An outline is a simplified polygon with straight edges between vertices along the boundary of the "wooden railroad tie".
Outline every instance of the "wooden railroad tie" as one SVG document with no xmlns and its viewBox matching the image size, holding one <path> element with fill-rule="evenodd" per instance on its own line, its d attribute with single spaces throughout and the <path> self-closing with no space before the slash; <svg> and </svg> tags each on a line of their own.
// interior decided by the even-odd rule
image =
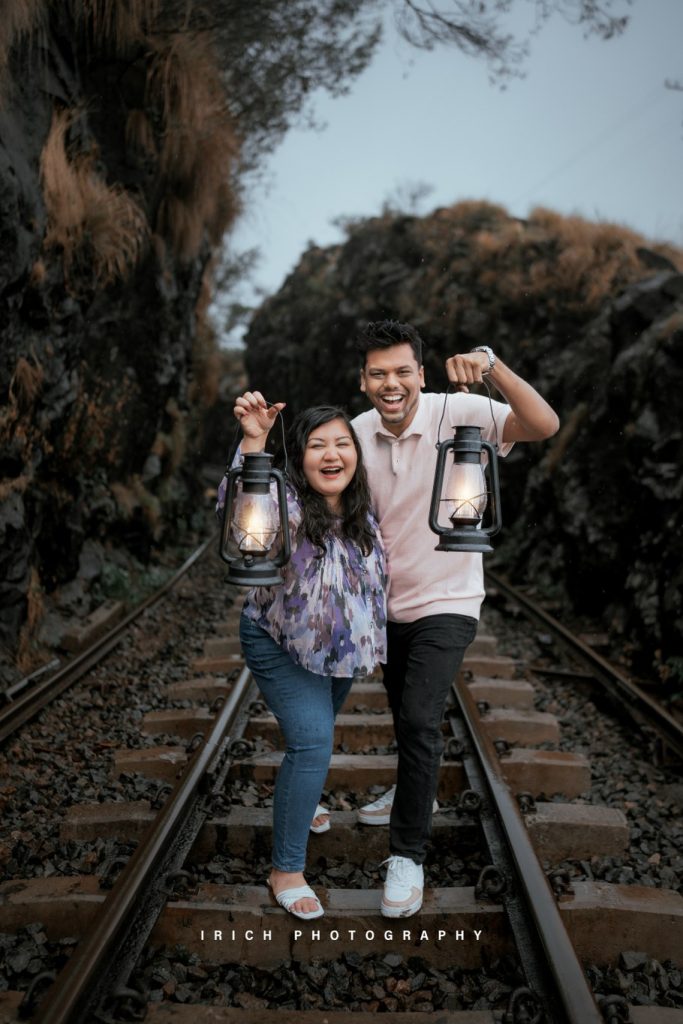
<svg viewBox="0 0 683 1024">
<path fill-rule="evenodd" d="M 403 956 L 425 954 L 434 966 L 480 967 L 483 948 L 492 956 L 512 951 L 506 913 L 499 904 L 475 898 L 473 887 L 426 889 L 423 910 L 412 919 L 390 921 L 379 914 L 380 890 L 317 890 L 326 911 L 325 917 L 315 922 L 297 922 L 276 906 L 265 886 L 222 885 L 201 884 L 194 895 L 168 903 L 156 925 L 151 941 L 170 946 L 181 944 L 207 962 L 224 963 L 239 962 L 273 967 L 284 959 L 330 958 L 357 950 L 359 939 L 376 953 L 400 952 Z M 597 964 L 615 963 L 623 949 L 637 949 L 658 960 L 675 959 L 683 966 L 683 897 L 672 890 L 586 881 L 573 883 L 573 893 L 560 897 L 558 907 L 580 959 Z M 82 934 L 106 898 L 95 876 L 72 876 L 9 881 L 0 885 L 0 930 L 12 933 L 34 921 L 41 921 L 50 940 Z"/>
</svg>

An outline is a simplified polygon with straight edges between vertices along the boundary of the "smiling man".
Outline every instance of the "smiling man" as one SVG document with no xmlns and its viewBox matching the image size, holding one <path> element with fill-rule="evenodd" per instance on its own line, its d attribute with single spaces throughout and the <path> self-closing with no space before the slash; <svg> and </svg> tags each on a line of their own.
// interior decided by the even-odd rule
<svg viewBox="0 0 683 1024">
<path fill-rule="evenodd" d="M 455 394 L 421 394 L 425 385 L 421 338 L 413 326 L 392 321 L 369 323 L 357 338 L 362 361 L 360 386 L 373 407 L 352 421 L 362 447 L 372 495 L 388 559 L 388 652 L 383 674 L 398 742 L 397 785 L 358 813 L 365 824 L 390 824 L 390 856 L 380 911 L 387 917 L 408 917 L 421 909 L 423 893 L 423 865 L 430 833 L 442 748 L 441 723 L 449 688 L 458 671 L 466 649 L 475 636 L 484 589 L 481 554 L 436 552 L 437 538 L 427 525 L 436 459 L 436 442 L 452 437 L 454 425 L 477 425 L 504 457 L 515 441 L 543 440 L 558 431 L 558 416 L 535 389 L 502 363 L 487 346 L 446 360 L 447 377 L 459 388 Z M 509 404 L 469 394 L 468 385 L 481 380 L 485 373 Z"/>
</svg>

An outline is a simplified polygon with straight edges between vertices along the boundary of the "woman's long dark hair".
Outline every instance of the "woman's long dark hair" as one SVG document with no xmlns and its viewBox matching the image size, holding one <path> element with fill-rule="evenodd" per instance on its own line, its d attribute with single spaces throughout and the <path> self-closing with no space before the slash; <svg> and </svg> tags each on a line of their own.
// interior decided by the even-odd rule
<svg viewBox="0 0 683 1024">
<path fill-rule="evenodd" d="M 366 557 L 372 550 L 375 533 L 368 521 L 368 514 L 371 509 L 371 498 L 360 444 L 346 412 L 334 406 L 326 405 L 308 408 L 297 415 L 289 428 L 286 439 L 288 479 L 301 501 L 303 514 L 300 530 L 315 545 L 320 548 L 320 558 L 326 551 L 325 537 L 340 526 L 339 517 L 332 513 L 323 495 L 312 489 L 303 471 L 303 461 L 309 437 L 313 430 L 335 419 L 341 419 L 347 428 L 354 444 L 357 456 L 357 466 L 353 479 L 340 496 L 342 517 L 341 528 L 343 535 L 355 542 Z M 282 452 L 277 460 L 282 465 Z"/>
</svg>

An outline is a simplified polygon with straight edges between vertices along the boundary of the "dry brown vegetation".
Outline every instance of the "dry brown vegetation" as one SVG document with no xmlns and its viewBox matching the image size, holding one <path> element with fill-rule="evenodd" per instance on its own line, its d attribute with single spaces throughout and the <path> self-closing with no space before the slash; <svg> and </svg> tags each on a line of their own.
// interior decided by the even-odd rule
<svg viewBox="0 0 683 1024">
<path fill-rule="evenodd" d="M 171 428 L 169 432 L 158 430 L 149 452 L 159 457 L 162 467 L 162 475 L 169 478 L 181 465 L 185 456 L 187 447 L 187 436 L 186 425 L 187 413 L 180 409 L 175 398 L 169 398 L 165 407 L 165 411 L 171 421 Z"/>
<path fill-rule="evenodd" d="M 34 403 L 40 392 L 44 377 L 44 372 L 39 362 L 34 358 L 32 363 L 22 355 L 18 360 L 9 385 L 8 401 L 0 410 L 0 442 L 4 444 L 8 442 L 12 436 L 21 417 L 26 417 L 30 414 Z"/>
<path fill-rule="evenodd" d="M 447 218 L 450 224 L 467 233 L 484 230 L 488 227 L 495 227 L 503 220 L 508 219 L 509 215 L 504 207 L 487 201 L 477 200 L 461 200 L 441 211 L 442 215 Z"/>
<path fill-rule="evenodd" d="M 103 466 L 116 466 L 120 464 L 122 446 L 125 436 L 124 418 L 126 411 L 139 396 L 139 387 L 129 376 L 117 383 L 116 393 L 112 395 L 111 382 L 102 376 L 92 377 L 87 386 L 84 382 L 86 369 L 83 365 L 79 389 L 55 441 L 54 463 L 67 479 L 77 465 L 79 472 L 90 473 Z"/>
<path fill-rule="evenodd" d="M 205 268 L 195 309 L 196 327 L 192 350 L 192 371 L 189 392 L 191 406 L 203 409 L 213 407 L 219 396 L 220 384 L 222 373 L 221 355 L 218 349 L 215 332 L 208 316 L 208 309 L 211 299 L 211 290 L 214 270 L 213 261 L 210 261 Z"/>
<path fill-rule="evenodd" d="M 565 311 L 587 314 L 595 312 L 607 297 L 616 294 L 631 282 L 655 273 L 640 261 L 637 251 L 641 246 L 662 255 L 683 271 L 683 253 L 671 245 L 652 243 L 629 228 L 613 223 L 588 221 L 578 216 L 566 216 L 540 207 L 533 210 L 526 220 L 510 217 L 502 207 L 486 202 L 464 201 L 438 211 L 420 227 L 423 244 L 433 254 L 432 265 L 426 272 L 437 283 L 440 279 L 445 289 L 452 276 L 474 278 L 476 284 L 510 302 L 542 301 L 551 312 Z M 444 253 L 450 253 L 449 265 L 444 265 Z"/>
<path fill-rule="evenodd" d="M 31 285 L 38 288 L 45 280 L 47 276 L 47 269 L 43 259 L 39 258 L 34 263 L 31 270 L 30 279 Z"/>
<path fill-rule="evenodd" d="M 529 228 L 543 231 L 551 244 L 547 257 L 537 261 L 530 277 L 533 294 L 557 292 L 558 304 L 564 303 L 589 310 L 596 310 L 608 296 L 616 294 L 631 282 L 655 272 L 644 267 L 636 252 L 640 248 L 648 248 L 671 260 L 679 269 L 683 269 L 683 254 L 670 245 L 652 244 L 642 236 L 625 226 L 606 222 L 591 222 L 577 216 L 565 216 L 540 208 L 533 210 L 529 218 Z"/>
<path fill-rule="evenodd" d="M 161 0 L 68 0 L 68 4 L 75 22 L 84 25 L 97 49 L 105 50 L 111 49 L 118 54 L 123 54 L 131 44 L 139 42 L 153 27 L 161 6 Z"/>
<path fill-rule="evenodd" d="M 683 333 L 683 310 L 672 314 L 660 327 L 659 334 L 659 338 L 671 338 L 674 334 Z"/>
<path fill-rule="evenodd" d="M 158 150 L 153 128 L 145 112 L 140 109 L 133 109 L 128 113 L 125 130 L 125 142 L 127 153 L 135 159 L 156 162 L 158 155 Z"/>
<path fill-rule="evenodd" d="M 5 502 L 12 494 L 17 493 L 23 494 L 28 487 L 31 481 L 29 475 L 23 474 L 17 477 L 0 479 L 0 503 Z"/>
<path fill-rule="evenodd" d="M 30 36 L 40 24 L 45 13 L 45 0 L 3 0 L 0 12 L 0 92 L 4 90 L 8 59 L 10 51 L 15 44 L 24 37 Z"/>
<path fill-rule="evenodd" d="M 44 593 L 38 569 L 32 565 L 27 592 L 27 617 L 19 636 L 16 660 L 17 669 L 25 673 L 30 672 L 44 661 L 44 652 L 36 648 L 33 638 L 43 618 L 45 612 Z"/>
<path fill-rule="evenodd" d="M 33 404 L 40 392 L 44 378 L 44 371 L 38 360 L 34 356 L 33 363 L 23 356 L 18 359 L 10 385 L 10 402 L 15 403 L 19 410 L 23 412 L 28 411 Z"/>
<path fill-rule="evenodd" d="M 145 215 L 133 198 L 121 186 L 108 184 L 95 170 L 93 153 L 68 155 L 67 138 L 69 129 L 77 115 L 74 111 L 61 110 L 54 113 L 51 127 L 41 155 L 40 172 L 48 218 L 48 226 L 44 242 L 45 249 L 58 247 L 63 255 L 65 280 L 70 287 L 76 288 L 82 280 L 92 279 L 93 284 L 104 286 L 125 276 L 136 263 L 148 238 L 148 227 Z"/>
<path fill-rule="evenodd" d="M 34 414 L 35 404 L 40 395 L 44 378 L 44 370 L 39 362 L 32 353 L 30 360 L 23 356 L 19 357 L 9 384 L 7 403 L 0 407 L 0 448 L 11 444 L 15 457 L 22 456 L 23 470 L 17 474 L 0 479 L 0 505 L 15 494 L 24 494 L 33 482 L 34 470 L 29 457 L 39 449 L 45 456 L 51 452 L 51 445 L 40 433 Z"/>
<path fill-rule="evenodd" d="M 238 212 L 232 168 L 238 149 L 238 141 L 228 107 L 220 73 L 207 36 L 177 34 L 154 45 L 147 86 L 147 107 L 160 111 L 163 129 L 158 168 L 165 192 L 157 214 L 157 231 L 169 240 L 176 255 L 183 262 L 188 262 L 198 254 L 206 231 L 212 244 L 217 244 Z"/>
<path fill-rule="evenodd" d="M 74 25 L 84 31 L 89 49 L 123 58 L 134 44 L 142 48 L 147 66 L 146 86 L 138 104 L 125 114 L 125 142 L 129 156 L 153 170 L 155 198 L 150 219 L 179 262 L 188 263 L 199 254 L 204 244 L 217 245 L 239 210 L 234 165 L 239 145 L 221 74 L 208 33 L 184 31 L 155 35 L 162 6 L 161 0 L 65 0 Z M 73 291 L 83 282 L 103 286 L 124 276 L 138 260 L 149 233 L 147 219 L 134 197 L 118 184 L 106 182 L 95 168 L 95 152 L 74 152 L 68 145 L 70 127 L 79 115 L 75 111 L 57 110 L 41 157 L 41 176 L 49 222 L 44 247 L 62 250 L 66 280 Z M 10 50 L 21 36 L 30 37 L 56 0 L 5 0 L 0 18 L 0 76 Z"/>
<path fill-rule="evenodd" d="M 125 519 L 131 520 L 139 511 L 148 524 L 153 537 L 158 540 L 163 532 L 163 518 L 160 500 L 146 488 L 139 474 L 132 474 L 125 482 L 114 482 L 110 486 L 121 515 Z"/>
</svg>

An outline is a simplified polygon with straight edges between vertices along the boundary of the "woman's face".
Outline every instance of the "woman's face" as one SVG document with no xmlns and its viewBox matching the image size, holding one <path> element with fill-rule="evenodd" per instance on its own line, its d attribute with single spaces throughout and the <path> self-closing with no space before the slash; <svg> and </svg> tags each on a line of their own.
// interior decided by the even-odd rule
<svg viewBox="0 0 683 1024">
<path fill-rule="evenodd" d="M 356 470 L 358 458 L 355 446 L 349 428 L 342 419 L 336 418 L 312 430 L 307 441 L 303 459 L 303 472 L 312 489 L 323 495 L 332 511 L 337 511 L 340 506 L 340 496 L 352 480 Z"/>
</svg>

